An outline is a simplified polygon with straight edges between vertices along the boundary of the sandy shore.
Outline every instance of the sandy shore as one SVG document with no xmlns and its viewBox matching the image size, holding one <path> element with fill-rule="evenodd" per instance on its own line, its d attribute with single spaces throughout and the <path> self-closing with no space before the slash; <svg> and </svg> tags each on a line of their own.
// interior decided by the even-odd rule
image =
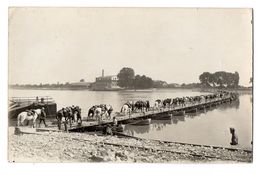
<svg viewBox="0 0 260 175">
<path fill-rule="evenodd" d="M 129 138 L 119 138 L 116 136 L 101 136 L 91 135 L 84 133 L 45 132 L 38 132 L 35 134 L 30 134 L 14 135 L 14 127 L 9 127 L 9 143 L 8 141 L 9 159 L 10 162 L 137 162 L 142 163 L 140 162 L 175 163 L 191 163 L 196 162 L 211 163 L 220 162 L 218 163 L 227 162 L 252 162 L 252 154 L 242 150 L 236 151 L 232 151 L 220 148 L 216 149 L 209 147 L 184 145 L 173 143 L 165 143 L 158 141 L 145 140 Z"/>
</svg>

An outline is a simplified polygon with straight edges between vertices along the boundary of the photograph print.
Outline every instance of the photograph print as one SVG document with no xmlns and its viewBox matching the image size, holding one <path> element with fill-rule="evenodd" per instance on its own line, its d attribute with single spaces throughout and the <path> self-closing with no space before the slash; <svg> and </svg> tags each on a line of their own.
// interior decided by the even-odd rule
<svg viewBox="0 0 260 175">
<path fill-rule="evenodd" d="M 252 92 L 253 86 L 253 9 L 245 8 L 123 8 L 79 7 L 10 7 L 8 11 L 8 106 L 8 161 L 13 163 L 24 162 L 36 163 L 51 162 L 58 163 L 62 162 L 143 163 L 253 163 L 253 96 Z"/>
</svg>

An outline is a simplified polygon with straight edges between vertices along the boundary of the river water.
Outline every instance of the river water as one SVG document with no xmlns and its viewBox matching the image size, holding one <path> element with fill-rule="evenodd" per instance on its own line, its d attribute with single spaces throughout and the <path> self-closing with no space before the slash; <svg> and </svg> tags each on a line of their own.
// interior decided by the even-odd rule
<svg viewBox="0 0 260 175">
<path fill-rule="evenodd" d="M 239 101 L 228 104 L 223 104 L 217 107 L 208 109 L 208 110 L 190 115 L 186 115 L 182 117 L 175 117 L 171 120 L 152 120 L 151 124 L 146 126 L 126 125 L 124 132 L 129 135 L 144 138 L 155 139 L 167 141 L 173 141 L 189 143 L 223 146 L 230 146 L 231 135 L 229 132 L 229 127 L 234 127 L 238 136 L 239 144 L 237 147 L 251 149 L 252 133 L 252 95 L 247 94 L 245 95 L 240 95 Z M 148 100 L 152 103 L 157 99 L 173 98 L 177 97 L 201 95 L 208 93 L 189 90 L 173 89 L 148 90 L 136 91 L 92 91 L 84 90 L 80 91 L 64 90 L 16 90 L 12 89 L 8 92 L 10 97 L 21 97 L 44 96 L 51 96 L 56 101 L 58 109 L 68 106 L 77 105 L 81 107 L 83 116 L 87 116 L 87 112 L 90 107 L 96 104 L 109 104 L 113 106 L 114 112 L 119 111 L 122 105 L 127 101 Z"/>
</svg>

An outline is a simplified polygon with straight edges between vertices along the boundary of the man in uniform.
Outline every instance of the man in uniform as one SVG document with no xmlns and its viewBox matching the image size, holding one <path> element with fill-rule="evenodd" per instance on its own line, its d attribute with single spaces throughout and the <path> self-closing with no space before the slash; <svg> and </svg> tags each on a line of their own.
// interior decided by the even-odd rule
<svg viewBox="0 0 260 175">
<path fill-rule="evenodd" d="M 47 116 L 45 112 L 45 108 L 43 106 L 41 109 L 41 113 L 39 117 L 40 121 L 39 124 L 39 128 L 41 124 L 42 121 L 44 124 L 46 128 L 47 126 L 46 121 L 45 120 Z"/>
<path fill-rule="evenodd" d="M 64 112 L 64 108 L 63 108 L 57 112 L 56 118 L 58 122 L 58 129 L 61 130 L 62 117 L 63 118 L 64 117 L 63 110 Z"/>
</svg>

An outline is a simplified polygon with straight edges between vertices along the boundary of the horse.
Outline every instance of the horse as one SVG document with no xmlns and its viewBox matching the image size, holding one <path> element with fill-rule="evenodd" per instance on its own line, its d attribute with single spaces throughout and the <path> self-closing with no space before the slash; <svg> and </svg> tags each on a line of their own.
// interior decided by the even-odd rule
<svg viewBox="0 0 260 175">
<path fill-rule="evenodd" d="M 34 109 L 33 111 L 39 116 L 40 114 L 41 116 L 41 109 Z"/>
<path fill-rule="evenodd" d="M 144 105 L 142 101 L 136 101 L 134 106 L 137 112 L 138 110 L 143 111 L 143 109 Z"/>
<path fill-rule="evenodd" d="M 110 105 L 105 105 L 106 113 L 108 114 L 108 118 L 111 119 L 111 114 L 113 110 L 112 106 Z"/>
<path fill-rule="evenodd" d="M 72 124 L 73 123 L 76 121 L 75 118 L 73 111 L 71 107 L 67 107 L 66 110 L 67 113 L 70 126 L 71 128 Z"/>
<path fill-rule="evenodd" d="M 159 110 L 160 109 L 162 105 L 162 101 L 159 99 L 157 99 L 154 104 L 154 108 L 155 110 Z"/>
<path fill-rule="evenodd" d="M 120 112 L 124 114 L 125 115 L 131 112 L 131 108 L 126 104 L 125 103 L 122 107 Z"/>
<path fill-rule="evenodd" d="M 32 115 L 28 115 L 28 112 L 24 111 L 26 112 L 20 112 L 22 113 L 18 114 L 17 119 L 17 125 L 19 128 L 20 124 L 23 126 L 28 125 L 30 122 L 31 120 L 32 124 L 33 129 L 34 128 L 36 127 L 35 123 L 36 125 L 36 120 L 38 116 L 38 115 L 34 110 Z M 28 123 L 26 124 L 25 125 L 25 121 L 28 121 Z"/>
<path fill-rule="evenodd" d="M 97 106 L 93 106 L 89 109 L 88 113 L 88 117 L 89 117 L 93 118 L 95 113 L 94 114 L 96 107 L 97 109 Z"/>
<path fill-rule="evenodd" d="M 82 123 L 82 119 L 81 112 L 80 110 L 76 110 L 73 115 L 74 115 L 74 118 L 76 118 L 77 123 L 80 124 Z M 80 121 L 80 122 L 79 123 L 79 121 Z"/>
<path fill-rule="evenodd" d="M 172 99 L 168 98 L 164 100 L 163 99 L 163 103 L 162 101 L 164 108 L 169 107 L 170 107 L 171 103 L 172 103 Z"/>
<path fill-rule="evenodd" d="M 102 108 L 99 106 L 97 106 L 94 112 L 94 117 L 97 119 L 95 120 L 101 121 L 102 119 Z"/>
<path fill-rule="evenodd" d="M 56 117 L 56 118 L 58 122 L 57 125 L 58 123 L 58 129 L 61 130 L 61 126 L 63 122 L 65 130 L 67 130 L 67 114 L 65 113 L 67 113 L 65 109 L 63 108 L 61 109 L 58 111 L 57 110 Z"/>
</svg>

